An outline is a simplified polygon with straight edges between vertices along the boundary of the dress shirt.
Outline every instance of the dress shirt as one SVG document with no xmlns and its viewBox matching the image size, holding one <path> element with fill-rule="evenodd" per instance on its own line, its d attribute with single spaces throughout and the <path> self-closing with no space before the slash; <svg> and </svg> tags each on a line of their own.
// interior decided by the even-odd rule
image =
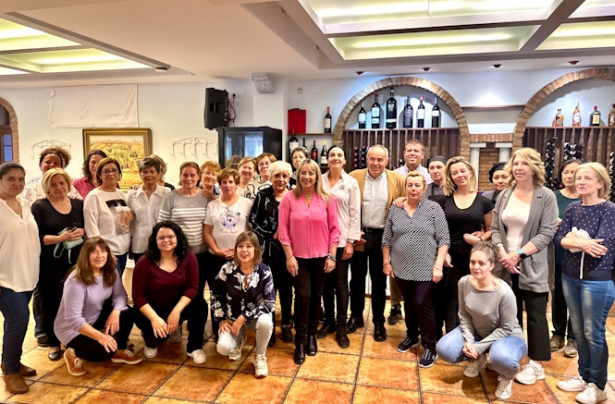
<svg viewBox="0 0 615 404">
<path fill-rule="evenodd" d="M 329 180 L 329 171 L 322 176 L 324 189 L 335 197 L 337 207 L 338 219 L 340 230 L 340 234 L 339 247 L 345 247 L 348 240 L 357 241 L 361 239 L 361 219 L 360 215 L 361 203 L 361 197 L 358 182 L 345 172 L 342 172 L 341 180 L 336 183 L 331 187 Z"/>
<path fill-rule="evenodd" d="M 388 186 L 386 173 L 384 172 L 378 177 L 374 179 L 370 175 L 367 170 L 362 202 L 362 226 L 370 228 L 384 228 L 387 214 L 389 206 L 387 206 L 388 200 Z"/>
<path fill-rule="evenodd" d="M 170 189 L 156 184 L 156 188 L 149 198 L 141 186 L 136 190 L 132 190 L 128 193 L 127 200 L 128 205 L 132 211 L 133 219 L 131 223 L 132 243 L 132 253 L 144 253 L 148 245 L 148 240 L 153 228 L 158 221 L 159 212 L 165 195 L 171 192 Z"/>
<path fill-rule="evenodd" d="M 419 165 L 416 169 L 415 171 L 417 171 L 424 176 L 427 185 L 431 184 L 433 182 L 427 168 L 421 165 Z M 405 164 L 395 170 L 393 170 L 403 176 L 405 180 L 410 170 Z"/>
</svg>

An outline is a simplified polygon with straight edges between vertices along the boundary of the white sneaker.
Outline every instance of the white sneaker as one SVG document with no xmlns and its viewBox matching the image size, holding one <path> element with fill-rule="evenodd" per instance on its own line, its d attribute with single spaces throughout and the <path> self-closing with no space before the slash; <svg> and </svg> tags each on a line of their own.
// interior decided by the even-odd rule
<svg viewBox="0 0 615 404">
<path fill-rule="evenodd" d="M 255 369 L 255 377 L 258 378 L 263 378 L 267 376 L 268 372 L 267 359 L 265 355 L 262 355 L 256 354 L 255 357 L 253 364 Z"/>
<path fill-rule="evenodd" d="M 144 351 L 144 356 L 147 358 L 153 358 L 157 356 L 157 347 L 152 348 L 145 346 Z"/>
<path fill-rule="evenodd" d="M 608 397 L 606 391 L 599 389 L 594 383 L 589 383 L 584 390 L 580 393 L 576 395 L 576 401 L 583 404 L 596 404 L 601 402 L 607 400 Z"/>
<path fill-rule="evenodd" d="M 207 359 L 206 355 L 202 349 L 198 349 L 191 352 L 187 353 L 187 356 L 191 357 L 196 364 L 201 364 L 206 363 Z"/>
<path fill-rule="evenodd" d="M 512 393 L 512 379 L 508 380 L 501 376 L 499 376 L 498 379 L 498 385 L 495 392 L 496 397 L 499 399 L 505 400 L 511 397 Z"/>
<path fill-rule="evenodd" d="M 571 379 L 561 381 L 557 383 L 557 388 L 564 391 L 571 392 L 581 392 L 586 388 L 587 384 L 579 375 Z"/>
<path fill-rule="evenodd" d="M 229 355 L 229 359 L 233 361 L 238 361 L 241 357 L 242 349 L 247 337 L 245 334 L 240 344 L 234 349 L 233 349 Z"/>
<path fill-rule="evenodd" d="M 477 377 L 479 374 L 480 369 L 485 362 L 487 358 L 486 359 L 486 355 L 482 354 L 479 358 L 469 363 L 469 364 L 464 371 L 464 375 L 467 377 L 472 378 Z"/>
<path fill-rule="evenodd" d="M 182 342 L 182 332 L 181 325 L 171 334 L 170 338 L 170 342 L 174 344 L 178 344 Z"/>
<path fill-rule="evenodd" d="M 543 367 L 540 365 L 531 362 L 523 367 L 522 371 L 517 374 L 514 378 L 520 383 L 526 385 L 533 385 L 537 380 L 541 380 L 545 379 L 545 375 Z"/>
</svg>

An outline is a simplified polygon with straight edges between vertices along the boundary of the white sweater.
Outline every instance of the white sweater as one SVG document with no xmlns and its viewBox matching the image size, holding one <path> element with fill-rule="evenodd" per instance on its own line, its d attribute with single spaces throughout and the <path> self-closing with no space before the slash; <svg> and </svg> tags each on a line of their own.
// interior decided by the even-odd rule
<svg viewBox="0 0 615 404">
<path fill-rule="evenodd" d="M 101 191 L 98 187 L 89 193 L 85 199 L 84 204 L 84 210 L 85 230 L 88 238 L 100 236 L 108 243 L 111 251 L 114 255 L 121 255 L 128 252 L 131 240 L 130 233 L 130 223 L 125 224 L 125 218 L 130 211 L 125 195 L 119 189 L 112 192 Z"/>
</svg>

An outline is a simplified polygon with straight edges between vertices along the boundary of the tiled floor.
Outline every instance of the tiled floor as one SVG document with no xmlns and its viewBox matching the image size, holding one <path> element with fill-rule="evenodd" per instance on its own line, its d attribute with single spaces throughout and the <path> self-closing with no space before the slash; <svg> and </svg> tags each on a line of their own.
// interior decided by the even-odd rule
<svg viewBox="0 0 615 404">
<path fill-rule="evenodd" d="M 86 362 L 87 375 L 80 377 L 70 377 L 63 361 L 51 362 L 47 359 L 47 349 L 37 347 L 30 328 L 24 348 L 23 362 L 38 370 L 37 376 L 28 380 L 30 392 L 24 395 L 11 396 L 5 389 L 4 383 L 0 381 L 0 402 L 41 403 L 114 403 L 130 404 L 137 403 L 160 404 L 204 402 L 227 403 L 405 403 L 454 404 L 496 402 L 494 394 L 497 378 L 495 373 L 483 369 L 479 378 L 469 379 L 463 376 L 464 365 L 448 365 L 439 360 L 432 369 L 422 369 L 417 366 L 417 354 L 414 349 L 404 354 L 397 353 L 396 347 L 405 334 L 405 326 L 402 321 L 394 327 L 387 326 L 389 337 L 383 344 L 373 341 L 371 325 L 351 335 L 351 347 L 343 351 L 338 347 L 332 333 L 327 339 L 319 341 L 319 354 L 308 358 L 303 366 L 293 364 L 293 345 L 279 342 L 267 352 L 270 376 L 259 380 L 253 377 L 254 334 L 250 334 L 241 359 L 235 363 L 216 354 L 214 342 L 206 342 L 207 363 L 197 366 L 185 354 L 185 343 L 176 345 L 167 343 L 160 348 L 158 356 L 135 366 L 117 365 L 110 362 L 98 364 Z M 547 378 L 530 387 L 514 383 L 512 397 L 508 402 L 519 403 L 574 403 L 574 393 L 565 393 L 556 388 L 557 381 L 576 374 L 576 360 L 564 358 L 562 352 L 557 352 L 546 366 Z M 615 357 L 609 367 L 609 403 L 615 403 Z M 608 318 L 607 337 L 611 352 L 615 354 L 615 318 Z M 137 353 L 142 356 L 143 342 L 136 327 L 130 337 Z M 367 311 L 365 320 L 371 320 Z"/>
</svg>

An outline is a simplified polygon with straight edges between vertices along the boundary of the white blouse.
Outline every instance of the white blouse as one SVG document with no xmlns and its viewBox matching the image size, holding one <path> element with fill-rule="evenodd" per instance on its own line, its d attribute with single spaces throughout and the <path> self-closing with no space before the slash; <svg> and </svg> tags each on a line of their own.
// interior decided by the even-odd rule
<svg viewBox="0 0 615 404">
<path fill-rule="evenodd" d="M 361 196 L 359 186 L 357 181 L 345 172 L 342 172 L 342 177 L 332 188 L 329 181 L 329 171 L 322 176 L 324 189 L 334 196 L 337 209 L 340 232 L 340 239 L 337 247 L 344 248 L 348 240 L 357 241 L 361 239 Z"/>
<path fill-rule="evenodd" d="M 133 219 L 131 223 L 132 243 L 132 252 L 140 254 L 146 251 L 148 244 L 148 240 L 154 227 L 158 221 L 159 214 L 164 196 L 172 191 L 170 189 L 156 184 L 156 188 L 149 198 L 143 190 L 142 186 L 135 190 L 131 190 L 128 194 L 127 199 L 127 203 L 133 214 Z"/>
</svg>

